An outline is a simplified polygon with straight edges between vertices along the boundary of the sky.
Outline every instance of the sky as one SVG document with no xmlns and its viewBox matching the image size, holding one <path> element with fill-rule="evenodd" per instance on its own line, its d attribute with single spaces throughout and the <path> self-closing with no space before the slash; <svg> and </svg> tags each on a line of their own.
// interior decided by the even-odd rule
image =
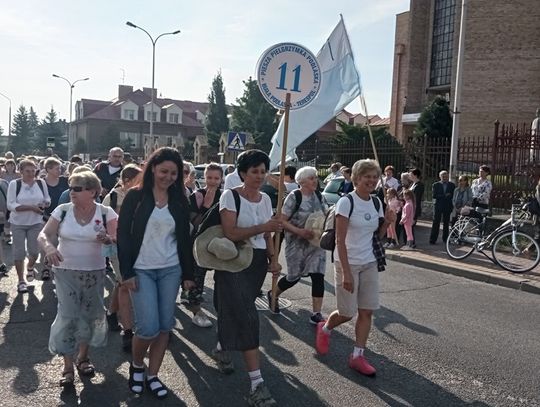
<svg viewBox="0 0 540 407">
<path fill-rule="evenodd" d="M 69 84 L 51 75 L 60 75 L 72 81 L 88 77 L 88 81 L 77 83 L 73 91 L 73 104 L 82 98 L 112 100 L 117 96 L 119 84 L 131 85 L 135 88 L 151 87 L 152 49 L 150 40 L 143 31 L 126 26 L 126 20 L 146 29 L 155 38 L 161 33 L 181 30 L 181 34 L 159 38 L 156 47 L 155 86 L 162 97 L 205 102 L 208 96 L 213 78 L 220 69 L 224 82 L 227 103 L 234 104 L 245 88 L 242 81 L 255 74 L 257 60 L 268 47 L 281 42 L 296 42 L 317 53 L 343 14 L 361 79 L 369 114 L 389 117 L 391 92 L 395 25 L 395 15 L 409 9 L 409 0 L 293 0 L 254 1 L 230 0 L 156 0 L 152 1 L 98 0 L 91 2 L 59 0 L 44 1 L 38 0 L 15 1 L 1 0 L 0 21 L 0 92 L 11 99 L 13 115 L 21 104 L 28 108 L 32 106 L 41 120 L 53 106 L 60 118 L 69 119 Z M 9 102 L 0 96 L 0 125 L 7 135 Z M 360 112 L 360 105 L 356 100 L 347 109 L 353 112 Z"/>
</svg>

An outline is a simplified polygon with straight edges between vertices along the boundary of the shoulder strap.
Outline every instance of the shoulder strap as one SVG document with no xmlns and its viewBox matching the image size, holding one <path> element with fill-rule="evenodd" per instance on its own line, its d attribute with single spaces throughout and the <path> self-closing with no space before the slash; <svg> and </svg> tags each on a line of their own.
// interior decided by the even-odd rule
<svg viewBox="0 0 540 407">
<path fill-rule="evenodd" d="M 22 181 L 21 179 L 17 179 L 16 182 L 16 196 L 18 196 L 22 187 Z"/>
<path fill-rule="evenodd" d="M 346 195 L 350 202 L 351 206 L 349 213 L 349 220 L 353 212 L 354 206 L 354 202 L 353 198 L 351 194 L 348 194 Z"/>
<path fill-rule="evenodd" d="M 37 179 L 36 181 L 38 185 L 38 186 L 42 193 L 45 198 L 44 186 L 43 183 L 46 182 L 42 179 Z"/>
<path fill-rule="evenodd" d="M 241 202 L 239 193 L 234 189 L 231 189 L 232 194 L 233 192 L 234 201 L 235 199 L 235 204 L 237 212 L 237 217 L 238 217 L 240 209 L 240 204 Z"/>
<path fill-rule="evenodd" d="M 110 207 L 114 210 L 116 210 L 117 206 L 118 196 L 117 192 L 114 190 L 113 189 L 110 193 Z"/>
<path fill-rule="evenodd" d="M 6 193 L 2 187 L 2 185 L 0 185 L 0 192 L 4 198 L 4 199 L 6 202 L 7 204 L 7 198 Z"/>
<path fill-rule="evenodd" d="M 378 213 L 380 209 L 380 201 L 378 197 L 374 195 L 371 196 L 371 197 L 376 210 L 377 210 Z"/>
<path fill-rule="evenodd" d="M 301 189 L 296 189 L 291 192 L 294 194 L 295 200 L 295 206 L 290 216 L 289 215 L 289 220 L 292 218 L 299 209 L 301 205 L 302 201 L 302 194 L 300 190 Z"/>
</svg>

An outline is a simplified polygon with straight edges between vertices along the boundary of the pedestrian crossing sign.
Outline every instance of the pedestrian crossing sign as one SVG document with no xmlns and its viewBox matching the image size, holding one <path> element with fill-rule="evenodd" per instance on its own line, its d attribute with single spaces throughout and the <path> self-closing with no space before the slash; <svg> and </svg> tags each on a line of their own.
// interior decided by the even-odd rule
<svg viewBox="0 0 540 407">
<path fill-rule="evenodd" d="M 233 151 L 243 151 L 245 150 L 246 138 L 246 133 L 238 132 L 228 132 L 228 141 L 227 146 L 228 150 Z"/>
</svg>

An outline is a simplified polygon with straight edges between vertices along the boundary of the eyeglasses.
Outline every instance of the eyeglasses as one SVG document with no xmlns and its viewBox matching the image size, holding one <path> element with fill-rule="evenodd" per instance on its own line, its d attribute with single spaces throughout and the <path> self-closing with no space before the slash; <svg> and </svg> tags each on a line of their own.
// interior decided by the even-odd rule
<svg viewBox="0 0 540 407">
<path fill-rule="evenodd" d="M 112 158 L 118 158 L 122 159 L 123 157 L 123 155 L 112 155 Z"/>
<path fill-rule="evenodd" d="M 88 190 L 88 189 L 81 186 L 71 186 L 68 189 L 70 190 L 68 191 L 81 192 L 84 190 Z"/>
</svg>

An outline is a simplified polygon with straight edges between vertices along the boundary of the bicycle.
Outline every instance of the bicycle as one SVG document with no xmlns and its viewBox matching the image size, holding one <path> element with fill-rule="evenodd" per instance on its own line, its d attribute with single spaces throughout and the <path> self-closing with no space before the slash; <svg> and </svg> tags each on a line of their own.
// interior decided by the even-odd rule
<svg viewBox="0 0 540 407">
<path fill-rule="evenodd" d="M 534 238 L 520 230 L 523 226 L 532 216 L 528 210 L 526 204 L 513 204 L 510 218 L 488 235 L 485 235 L 486 218 L 490 210 L 478 207 L 474 209 L 479 217 L 467 216 L 460 216 L 450 231 L 446 244 L 446 252 L 452 259 L 459 260 L 465 259 L 476 250 L 504 269 L 514 273 L 524 273 L 536 267 L 540 262 L 540 247 Z M 492 258 L 483 251 L 491 249 Z"/>
</svg>

